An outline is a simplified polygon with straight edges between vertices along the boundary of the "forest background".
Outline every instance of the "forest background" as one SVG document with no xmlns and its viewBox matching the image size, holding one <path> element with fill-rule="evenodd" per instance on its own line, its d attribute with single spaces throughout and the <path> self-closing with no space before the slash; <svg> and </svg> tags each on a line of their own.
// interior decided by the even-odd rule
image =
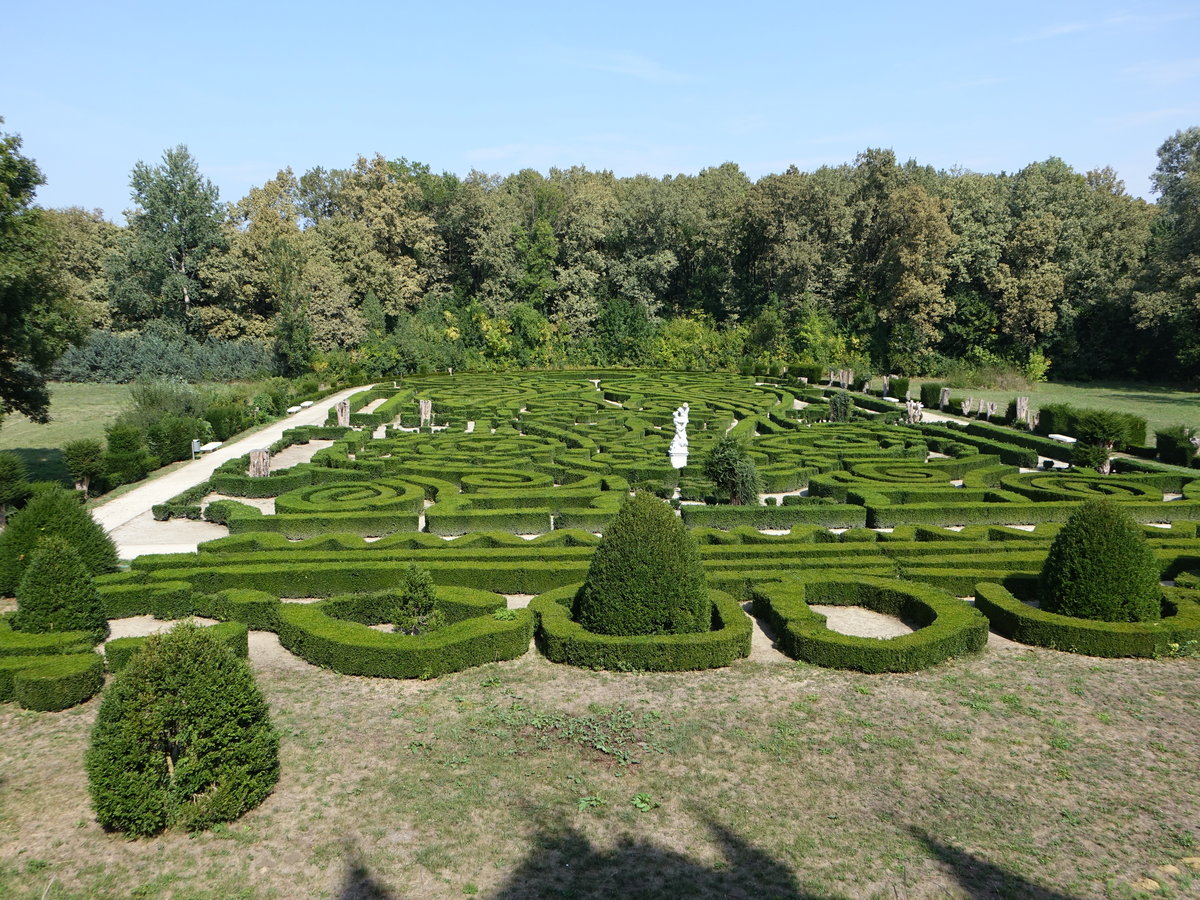
<svg viewBox="0 0 1200 900">
<path fill-rule="evenodd" d="M 0 172 L 9 198 L 0 213 L 1 378 L 9 409 L 37 412 L 41 376 L 68 381 L 127 381 L 144 374 L 220 380 L 270 372 L 291 376 L 310 372 L 378 378 L 438 369 L 636 365 L 694 369 L 732 369 L 794 362 L 945 378 L 1138 379 L 1195 385 L 1200 377 L 1200 127 L 1168 137 L 1159 149 L 1154 204 L 1130 195 L 1111 167 L 1079 174 L 1058 157 L 1030 164 L 1014 174 L 939 170 L 871 148 L 846 164 L 749 178 L 734 162 L 675 177 L 622 177 L 581 167 L 461 177 L 400 158 L 360 157 L 345 169 L 314 168 L 298 176 L 288 169 L 233 203 L 224 203 L 186 147 L 169 148 L 158 162 L 135 164 L 125 227 L 83 208 L 43 210 L 33 202 L 42 176 L 12 134 L 0 144 Z"/>
</svg>

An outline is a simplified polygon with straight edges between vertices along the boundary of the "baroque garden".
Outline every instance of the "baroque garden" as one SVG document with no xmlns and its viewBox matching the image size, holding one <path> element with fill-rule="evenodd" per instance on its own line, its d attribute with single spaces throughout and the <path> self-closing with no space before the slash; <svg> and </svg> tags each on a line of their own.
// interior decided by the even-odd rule
<svg viewBox="0 0 1200 900">
<path fill-rule="evenodd" d="M 76 709 L 102 690 L 106 676 L 168 651 L 157 638 L 122 637 L 100 645 L 110 619 L 197 617 L 234 656 L 246 657 L 252 633 L 273 633 L 294 658 L 346 677 L 434 682 L 483 665 L 488 684 L 529 654 L 620 679 L 685 678 L 700 691 L 744 670 L 750 686 L 761 666 L 820 666 L 870 696 L 869 675 L 936 669 L 951 684 L 972 658 L 1033 647 L 1153 667 L 1165 658 L 1195 656 L 1200 636 L 1200 471 L 1123 456 L 1109 474 L 1068 466 L 1072 450 L 1058 439 L 985 421 L 919 421 L 902 403 L 793 377 L 598 370 L 570 372 L 414 376 L 357 393 L 323 425 L 290 429 L 271 452 L 307 444 L 309 461 L 267 472 L 245 456 L 221 465 L 207 481 L 154 508 L 155 520 L 202 519 L 228 527 L 229 535 L 201 544 L 197 552 L 144 555 L 89 582 L 103 615 L 93 628 L 22 628 L 22 590 L 35 597 L 37 554 L 0 571 L 17 588 L 18 613 L 0 622 L 0 695 L 31 711 Z M 180 814 L 134 815 L 127 804 L 181 776 L 150 760 L 148 781 L 114 787 L 99 735 L 115 715 L 102 711 L 88 765 L 96 811 L 105 827 L 135 835 L 210 827 L 262 802 L 280 774 L 263 704 L 263 739 L 243 762 L 189 788 Z M 1078 573 L 1066 557 L 1093 538 L 1072 536 L 1082 508 L 1114 516 L 1102 533 L 1126 528 L 1151 579 L 1149 608 L 1135 615 L 1075 611 L 1050 600 L 1050 582 L 1060 570 L 1091 594 L 1134 564 L 1105 575 L 1104 562 L 1126 551 L 1105 546 Z M 760 502 L 732 503 L 703 467 L 717 443 L 734 439 L 759 479 Z M 587 721 L 589 751 L 625 767 L 633 752 L 611 728 L 620 708 Z M 866 610 L 904 625 L 890 636 L 851 634 L 838 609 Z M 646 624 L 647 610 L 676 590 L 689 595 L 688 623 Z M 530 721 L 515 702 L 503 711 L 505 733 L 572 733 L 557 720 Z M 688 466 L 672 467 L 673 414 L 688 403 Z M 772 889 L 780 896 L 803 896 L 785 874 Z M 650 814 L 660 801 L 639 792 L 632 808 Z M 254 787 L 233 797 L 227 784 L 240 778 Z M 585 794 L 580 812 L 608 801 Z M 795 709 L 804 702 L 784 691 L 780 702 Z M 617 625 L 609 602 L 634 624 Z M 427 753 L 415 739 L 403 754 Z"/>
</svg>

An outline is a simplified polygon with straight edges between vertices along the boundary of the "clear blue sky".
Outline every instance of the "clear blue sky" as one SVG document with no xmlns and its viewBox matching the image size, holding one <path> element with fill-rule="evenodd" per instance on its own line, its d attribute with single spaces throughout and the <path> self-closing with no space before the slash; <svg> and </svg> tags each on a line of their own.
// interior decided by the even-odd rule
<svg viewBox="0 0 1200 900">
<path fill-rule="evenodd" d="M 1200 124 L 1200 6 L 1192 2 L 834 3 L 639 3 L 287 2 L 47 2 L 7 4 L 0 98 L 3 131 L 19 133 L 48 178 L 37 198 L 42 205 L 101 208 L 118 222 L 129 203 L 128 178 L 135 161 L 157 162 L 165 148 L 184 142 L 228 201 L 285 168 L 348 167 L 358 154 L 404 157 L 463 175 L 472 169 L 502 173 L 582 164 L 622 175 L 691 173 L 732 160 L 754 178 L 794 164 L 805 170 L 848 161 L 867 147 L 891 147 L 901 160 L 984 171 L 1012 170 L 1057 155 L 1080 171 L 1111 164 L 1133 192 L 1147 197 L 1158 145 L 1176 130 Z"/>
</svg>

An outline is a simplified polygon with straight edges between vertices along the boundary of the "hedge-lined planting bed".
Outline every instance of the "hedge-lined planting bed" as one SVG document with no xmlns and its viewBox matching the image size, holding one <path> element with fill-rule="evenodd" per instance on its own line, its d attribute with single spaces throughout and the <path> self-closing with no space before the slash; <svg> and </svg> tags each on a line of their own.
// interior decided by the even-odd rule
<svg viewBox="0 0 1200 900">
<path fill-rule="evenodd" d="M 751 623 L 735 599 L 724 591 L 710 590 L 713 620 L 711 631 L 689 634 L 618 636 L 589 632 L 574 620 L 572 609 L 580 584 L 573 584 L 541 594 L 532 600 L 529 607 L 537 617 L 537 640 L 540 651 L 551 661 L 587 668 L 626 671 L 685 671 L 722 667 L 750 654 Z"/>
<path fill-rule="evenodd" d="M 987 641 L 988 621 L 978 611 L 951 595 L 930 586 L 867 576 L 838 573 L 823 575 L 812 575 L 756 586 L 751 592 L 755 614 L 766 618 L 777 635 L 780 649 L 790 657 L 824 667 L 852 669 L 870 673 L 915 671 L 982 649 Z M 809 604 L 861 607 L 905 620 L 917 627 L 913 633 L 887 639 L 851 636 L 827 629 L 825 616 L 810 609 Z"/>
<path fill-rule="evenodd" d="M 1101 657 L 1154 657 L 1168 653 L 1171 645 L 1200 640 L 1200 606 L 1191 592 L 1181 589 L 1164 588 L 1163 617 L 1155 622 L 1111 623 L 1076 618 L 1043 611 L 1018 599 L 1003 585 L 992 583 L 979 583 L 976 588 L 976 606 L 991 622 L 993 628 L 1005 637 L 1021 643 Z"/>
<path fill-rule="evenodd" d="M 344 674 L 394 678 L 428 678 L 491 662 L 516 658 L 527 651 L 533 630 L 533 617 L 528 609 L 506 610 L 503 596 L 491 595 L 474 600 L 476 606 L 492 607 L 492 611 L 446 625 L 428 634 L 411 635 L 381 632 L 359 622 L 336 617 L 333 612 L 346 613 L 347 599 L 322 601 L 310 604 L 282 604 L 278 633 L 283 646 L 309 662 Z M 438 589 L 438 601 L 450 600 L 444 589 Z M 465 592 L 454 594 L 460 604 L 468 602 Z"/>
</svg>

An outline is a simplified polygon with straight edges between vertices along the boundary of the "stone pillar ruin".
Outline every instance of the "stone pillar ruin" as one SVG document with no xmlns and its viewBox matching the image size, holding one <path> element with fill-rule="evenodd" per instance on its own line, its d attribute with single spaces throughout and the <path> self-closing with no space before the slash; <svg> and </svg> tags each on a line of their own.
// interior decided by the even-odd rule
<svg viewBox="0 0 1200 900">
<path fill-rule="evenodd" d="M 270 473 L 270 454 L 269 450 L 263 449 L 251 450 L 250 457 L 249 469 L 248 473 L 250 477 L 267 477 Z"/>
<path fill-rule="evenodd" d="M 432 427 L 433 422 L 432 407 L 432 401 L 428 399 L 422 399 L 418 401 L 419 405 L 419 425 L 422 429 L 427 426 Z"/>
<path fill-rule="evenodd" d="M 945 410 L 949 404 L 950 400 L 950 388 L 942 387 L 939 398 L 939 408 Z"/>
<path fill-rule="evenodd" d="M 343 399 L 336 404 L 337 423 L 339 427 L 349 427 L 350 423 L 350 410 L 348 400 Z"/>
</svg>

